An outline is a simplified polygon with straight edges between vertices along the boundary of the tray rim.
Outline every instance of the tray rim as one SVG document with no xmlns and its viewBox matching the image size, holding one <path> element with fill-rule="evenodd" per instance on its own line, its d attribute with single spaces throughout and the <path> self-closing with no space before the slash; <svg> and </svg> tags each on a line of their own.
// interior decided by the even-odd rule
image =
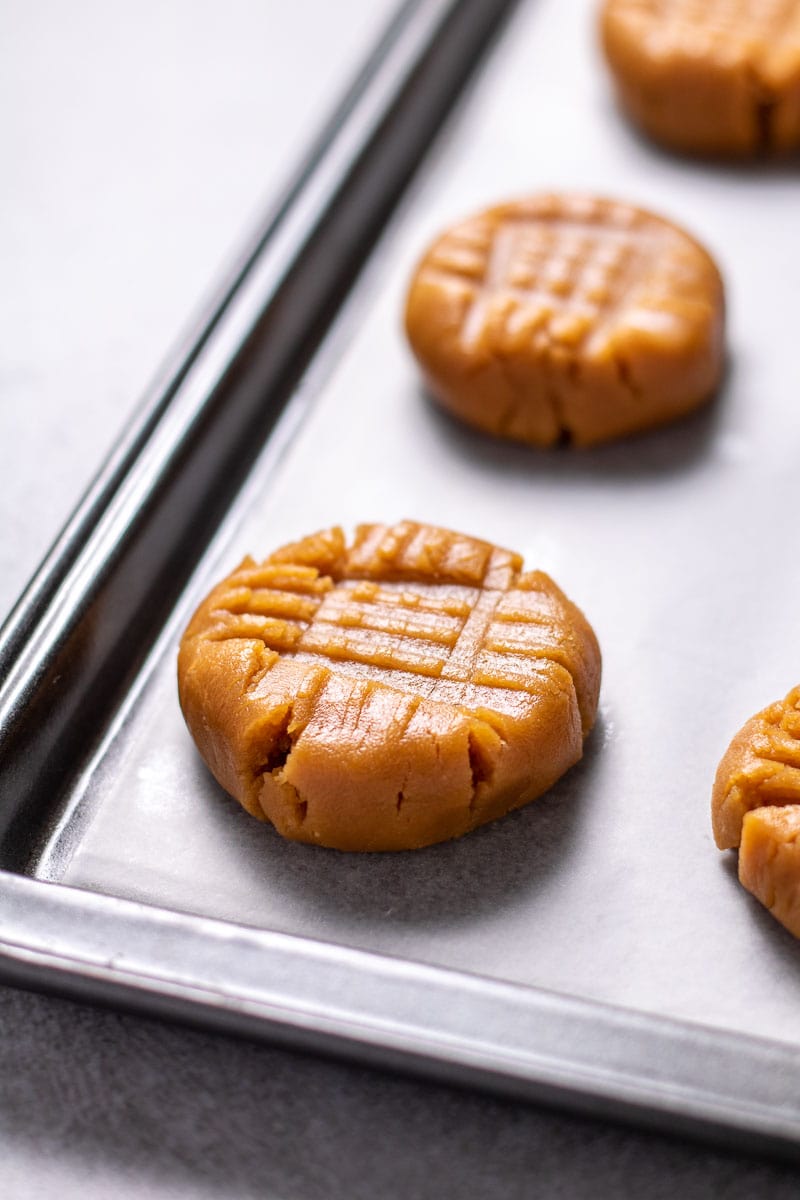
<svg viewBox="0 0 800 1200">
<path fill-rule="evenodd" d="M 800 1047 L 389 955 L 192 914 L 0 871 L 0 978 L 4 982 L 257 1039 L 482 1089 L 503 1095 L 700 1138 L 725 1146 L 767 1152 L 796 1161 L 800 1158 L 800 1096 L 791 1084 L 800 1069 Z"/>
</svg>

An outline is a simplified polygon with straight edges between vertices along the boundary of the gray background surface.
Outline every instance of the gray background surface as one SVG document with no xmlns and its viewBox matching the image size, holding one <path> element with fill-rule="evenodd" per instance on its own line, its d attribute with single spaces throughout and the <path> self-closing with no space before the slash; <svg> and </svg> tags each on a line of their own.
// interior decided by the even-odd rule
<svg viewBox="0 0 800 1200">
<path fill-rule="evenodd" d="M 4 336 L 0 380 L 0 470 L 6 483 L 0 498 L 0 610 L 7 610 L 231 248 L 278 185 L 392 5 L 353 0 L 332 7 L 318 2 L 199 4 L 132 5 L 5 3 L 0 16 L 0 133 L 4 177 L 0 247 Z M 796 1196 L 800 1177 L 791 1170 L 473 1095 L 187 1031 L 3 989 L 0 993 L 0 1152 L 3 1194 L 12 1197 L 266 1196 L 279 1198 L 477 1196 Z M 574 22 L 585 21 L 588 4 L 573 0 Z"/>
</svg>

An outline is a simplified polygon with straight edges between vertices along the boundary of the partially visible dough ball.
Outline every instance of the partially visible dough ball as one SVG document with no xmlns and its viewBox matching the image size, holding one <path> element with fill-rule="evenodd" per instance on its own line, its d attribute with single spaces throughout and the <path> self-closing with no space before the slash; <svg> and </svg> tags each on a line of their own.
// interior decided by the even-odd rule
<svg viewBox="0 0 800 1200">
<path fill-rule="evenodd" d="M 783 700 L 771 705 L 749 720 L 733 739 L 718 768 L 712 793 L 712 823 L 716 843 L 722 849 L 739 846 L 739 879 L 795 936 L 800 937 L 800 690 L 798 686 Z"/>
<path fill-rule="evenodd" d="M 453 226 L 433 243 L 414 273 L 407 299 L 405 320 L 408 339 L 433 395 L 455 416 L 486 433 L 545 447 L 564 439 L 585 446 L 644 430 L 682 416 L 710 399 L 720 381 L 724 357 L 724 287 L 713 259 L 692 237 L 666 220 L 621 202 L 579 195 L 542 195 L 500 205 Z"/>
<path fill-rule="evenodd" d="M 248 559 L 213 591 L 196 612 L 181 642 L 178 690 L 184 715 L 199 750 L 219 782 L 254 816 L 271 821 L 285 838 L 347 850 L 394 850 L 418 847 L 460 835 L 539 796 L 578 760 L 597 711 L 601 659 L 595 635 L 583 615 L 542 571 L 525 571 L 519 556 L 480 540 L 412 521 L 392 526 L 362 525 L 351 544 L 337 527 L 278 550 L 260 564 Z"/>
<path fill-rule="evenodd" d="M 755 808 L 800 803 L 800 687 L 792 690 L 786 698 L 769 706 L 750 719 L 734 737 L 719 765 L 712 793 L 712 818 L 714 837 L 720 850 L 739 846 L 745 813 Z"/>
<path fill-rule="evenodd" d="M 601 16 L 602 41 L 623 109 L 653 139 L 681 152 L 743 158 L 763 153 L 784 153 L 800 147 L 800 4 L 795 0 L 605 0 Z"/>
</svg>

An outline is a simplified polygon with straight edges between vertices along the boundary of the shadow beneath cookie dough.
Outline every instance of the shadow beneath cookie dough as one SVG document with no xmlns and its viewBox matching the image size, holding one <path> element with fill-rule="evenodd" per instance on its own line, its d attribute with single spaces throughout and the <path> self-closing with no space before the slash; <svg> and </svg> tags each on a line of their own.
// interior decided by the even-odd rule
<svg viewBox="0 0 800 1200">
<path fill-rule="evenodd" d="M 753 936 L 758 938 L 761 950 L 773 960 L 775 974 L 784 977 L 790 974 L 800 983 L 800 941 L 783 926 L 770 912 L 767 908 L 741 885 L 738 878 L 738 852 L 732 851 L 723 854 L 721 865 L 730 882 L 730 886 L 738 891 L 741 904 L 742 922 L 747 922 L 753 930 Z"/>
<path fill-rule="evenodd" d="M 633 151 L 692 175 L 695 180 L 704 173 L 729 180 L 731 184 L 752 182 L 762 188 L 765 180 L 772 181 L 784 179 L 796 181 L 800 167 L 800 150 L 777 155 L 761 150 L 749 158 L 684 151 L 673 149 L 649 136 L 629 119 L 623 107 L 612 101 L 604 106 L 603 119 L 616 123 L 619 140 L 624 139 Z M 669 214 L 654 206 L 652 210 L 669 219 Z"/>
<path fill-rule="evenodd" d="M 507 478 L 510 474 L 541 480 L 568 483 L 588 480 L 611 485 L 686 472 L 705 460 L 724 408 L 729 364 L 719 393 L 699 410 L 668 425 L 591 448 L 578 448 L 568 444 L 542 449 L 494 437 L 465 425 L 445 411 L 423 386 L 419 387 L 417 398 L 428 410 L 431 437 L 437 440 L 443 453 L 454 453 L 472 463 L 483 472 L 494 473 Z"/>
<path fill-rule="evenodd" d="M 481 913 L 494 911 L 515 901 L 522 893 L 533 893 L 555 872 L 568 870 L 571 850 L 580 835 L 582 812 L 602 759 L 603 731 L 600 721 L 587 742 L 583 758 L 548 793 L 523 808 L 458 839 L 415 851 L 366 854 L 346 853 L 282 841 L 272 830 L 264 830 L 262 851 L 271 886 L 295 890 L 305 905 L 352 929 L 384 923 L 416 928 L 435 928 L 475 920 Z"/>
</svg>

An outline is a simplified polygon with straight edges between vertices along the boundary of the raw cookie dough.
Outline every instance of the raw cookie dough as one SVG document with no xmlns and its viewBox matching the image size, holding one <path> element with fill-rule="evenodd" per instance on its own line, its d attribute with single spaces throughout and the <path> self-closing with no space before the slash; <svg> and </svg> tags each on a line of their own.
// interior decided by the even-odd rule
<svg viewBox="0 0 800 1200">
<path fill-rule="evenodd" d="M 278 550 L 260 564 L 248 559 L 201 604 L 182 639 L 179 657 L 179 693 L 184 716 L 201 753 L 218 781 L 254 816 L 271 821 L 285 838 L 348 850 L 394 850 L 418 847 L 457 836 L 539 796 L 578 760 L 597 711 L 601 659 L 595 635 L 582 614 L 542 571 L 523 572 L 520 556 L 471 537 L 408 521 L 393 526 L 359 525 L 351 545 L 337 527 Z"/>
<path fill-rule="evenodd" d="M 724 305 L 722 280 L 712 259 L 698 243 L 670 222 L 624 203 L 579 195 L 542 195 L 500 205 L 452 227 L 434 242 L 414 273 L 406 305 L 406 333 L 433 395 L 455 416 L 488 433 L 544 447 L 565 439 L 585 447 L 679 418 L 709 399 L 720 381 L 724 355 Z"/>
<path fill-rule="evenodd" d="M 601 35 L 623 109 L 649 136 L 671 148 L 690 153 L 744 158 L 766 153 L 784 153 L 800 147 L 800 3 L 796 0 L 606 0 L 601 14 Z"/>
<path fill-rule="evenodd" d="M 768 707 L 747 722 L 732 741 L 718 768 L 712 795 L 712 822 L 716 843 L 722 849 L 739 846 L 739 879 L 795 936 L 800 937 L 800 690 L 798 686 L 783 700 Z"/>
</svg>

